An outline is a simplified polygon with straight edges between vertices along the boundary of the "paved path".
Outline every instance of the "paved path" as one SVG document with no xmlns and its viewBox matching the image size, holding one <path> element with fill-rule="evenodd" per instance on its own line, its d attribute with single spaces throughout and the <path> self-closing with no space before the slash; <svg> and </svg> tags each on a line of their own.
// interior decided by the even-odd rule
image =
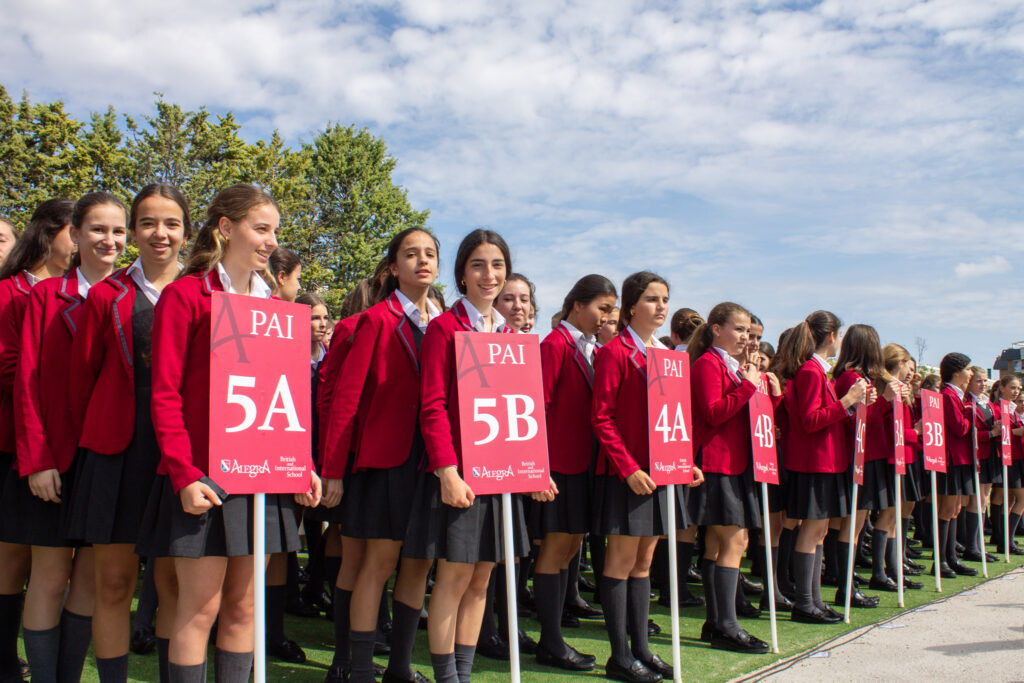
<svg viewBox="0 0 1024 683">
<path fill-rule="evenodd" d="M 1024 682 L 1024 570 L 1018 568 L 1001 577 L 976 586 L 971 590 L 953 595 L 941 602 L 930 604 L 840 637 L 815 649 L 748 675 L 737 681 L 858 681 L 927 681 L 941 683 L 949 681 Z"/>
</svg>

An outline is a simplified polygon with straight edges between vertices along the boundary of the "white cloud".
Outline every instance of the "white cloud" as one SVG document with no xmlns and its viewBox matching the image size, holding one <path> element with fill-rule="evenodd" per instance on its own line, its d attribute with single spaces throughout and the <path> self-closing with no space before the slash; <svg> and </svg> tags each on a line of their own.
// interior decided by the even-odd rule
<svg viewBox="0 0 1024 683">
<path fill-rule="evenodd" d="M 954 272 L 958 278 L 970 278 L 1000 274 L 1010 271 L 1010 264 L 1005 257 L 997 255 L 980 261 L 972 262 L 963 262 L 956 265 Z"/>
</svg>

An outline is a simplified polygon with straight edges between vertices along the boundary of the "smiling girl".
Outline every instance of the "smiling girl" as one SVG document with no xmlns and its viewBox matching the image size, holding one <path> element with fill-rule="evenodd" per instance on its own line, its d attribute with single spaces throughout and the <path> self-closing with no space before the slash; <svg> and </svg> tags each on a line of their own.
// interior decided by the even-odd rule
<svg viewBox="0 0 1024 683">
<path fill-rule="evenodd" d="M 96 605 L 93 618 L 94 646 L 100 678 L 103 682 L 127 680 L 131 601 L 137 577 L 139 558 L 135 550 L 139 527 L 156 474 L 159 456 L 150 414 L 151 362 L 151 337 L 154 306 L 164 288 L 179 275 L 178 251 L 191 232 L 188 207 L 183 195 L 171 185 L 153 184 L 143 189 L 132 203 L 128 226 L 140 256 L 130 267 L 119 271 L 91 288 L 71 351 L 72 360 L 68 386 L 80 453 L 76 461 L 76 485 L 69 500 L 69 537 L 93 546 L 96 570 Z M 159 613 L 157 629 L 160 638 L 168 638 L 173 605 L 165 603 Z M 157 573 L 167 574 L 167 561 L 158 561 Z"/>
<path fill-rule="evenodd" d="M 512 331 L 524 333 L 529 331 L 529 322 L 533 297 L 534 286 L 525 276 L 517 273 L 510 273 L 506 279 L 503 289 L 494 303 L 494 308 L 504 317 L 506 324 Z"/>
<path fill-rule="evenodd" d="M 1013 541 L 1024 509 L 1024 422 L 1015 407 L 1021 392 L 1021 381 L 1014 375 L 1006 375 L 997 382 L 992 391 L 992 402 L 996 415 L 995 423 L 999 425 L 1002 412 L 1000 400 L 1010 401 L 1011 449 L 1012 464 L 1006 470 L 1006 480 L 1000 483 L 1009 489 L 1011 507 L 1009 518 L 1010 553 L 1014 555 L 1024 555 L 1024 551 Z M 1005 545 L 1003 501 L 1002 487 L 993 489 L 991 518 L 993 526 L 991 543 L 995 544 L 1000 555 L 1005 552 Z"/>
<path fill-rule="evenodd" d="M 156 556 L 172 557 L 180 591 L 169 649 L 170 675 L 176 681 L 204 681 L 209 630 L 218 618 L 215 665 L 217 681 L 247 682 L 252 663 L 253 625 L 252 495 L 227 495 L 209 477 L 209 417 L 211 294 L 219 290 L 237 296 L 271 297 L 267 264 L 275 248 L 280 216 L 274 200 L 257 186 L 236 185 L 215 194 L 182 277 L 166 287 L 156 307 L 153 329 L 152 379 L 152 417 L 161 454 L 161 470 L 167 474 L 147 512 L 143 527 L 152 538 Z M 266 495 L 266 549 L 267 553 L 285 552 L 298 549 L 297 525 L 290 496 Z M 294 496 L 299 503 L 315 505 L 319 502 L 319 479 L 312 473 L 309 492 Z"/>
<path fill-rule="evenodd" d="M 15 406 L 18 446 L 17 467 L 25 485 L 21 513 L 27 541 L 32 547 L 32 570 L 26 595 L 24 625 L 30 666 L 37 680 L 70 680 L 69 676 L 80 676 L 89 642 L 94 589 L 92 548 L 74 549 L 67 535 L 67 502 L 73 488 L 74 470 L 69 469 L 78 445 L 66 381 L 71 370 L 71 347 L 83 318 L 85 300 L 91 288 L 109 275 L 125 246 L 127 231 L 124 205 L 109 193 L 90 193 L 75 203 L 70 234 L 79 251 L 64 277 L 49 279 L 31 290 L 22 335 L 21 350 L 15 384 Z M 70 579 L 70 589 L 66 603 L 63 595 Z"/>
</svg>

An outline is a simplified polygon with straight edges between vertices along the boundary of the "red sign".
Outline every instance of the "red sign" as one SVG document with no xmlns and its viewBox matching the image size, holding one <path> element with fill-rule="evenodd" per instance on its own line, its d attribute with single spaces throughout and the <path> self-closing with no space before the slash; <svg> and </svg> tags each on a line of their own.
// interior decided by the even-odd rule
<svg viewBox="0 0 1024 683">
<path fill-rule="evenodd" d="M 906 455 L 904 425 L 904 406 L 901 394 L 897 395 L 892 403 L 893 415 L 894 451 L 895 470 L 898 475 L 906 475 Z"/>
<path fill-rule="evenodd" d="M 928 390 L 921 390 L 922 412 L 922 433 L 924 466 L 925 470 L 946 473 L 946 450 L 944 436 L 944 420 L 943 399 L 940 393 Z"/>
<path fill-rule="evenodd" d="M 855 416 L 854 453 L 854 483 L 861 487 L 864 483 L 865 445 L 865 440 L 867 413 L 867 405 L 862 400 L 857 406 Z"/>
<path fill-rule="evenodd" d="M 311 467 L 311 394 L 309 389 L 310 307 L 276 300 L 213 292 L 211 313 L 210 406 L 210 476 L 227 492 L 233 494 L 268 493 L 300 493 L 309 490 Z"/>
<path fill-rule="evenodd" d="M 774 409 L 769 393 L 767 379 L 762 376 L 761 383 L 748 404 L 750 421 L 751 439 L 755 481 L 776 485 L 780 484 L 775 432 Z"/>
<path fill-rule="evenodd" d="M 650 475 L 653 482 L 657 485 L 689 484 L 693 482 L 693 449 L 690 435 L 692 431 L 689 355 L 684 352 L 648 347 L 648 408 Z"/>
<path fill-rule="evenodd" d="M 549 486 L 548 454 L 539 344 L 539 336 L 466 332 L 457 332 L 455 337 L 463 468 L 466 481 L 475 495 L 545 491 Z"/>
<path fill-rule="evenodd" d="M 1001 432 L 1000 449 L 1002 465 L 1008 467 L 1012 466 L 1012 426 L 1011 417 L 1015 407 L 1012 402 L 1005 400 L 1000 400 L 1000 426 Z"/>
</svg>

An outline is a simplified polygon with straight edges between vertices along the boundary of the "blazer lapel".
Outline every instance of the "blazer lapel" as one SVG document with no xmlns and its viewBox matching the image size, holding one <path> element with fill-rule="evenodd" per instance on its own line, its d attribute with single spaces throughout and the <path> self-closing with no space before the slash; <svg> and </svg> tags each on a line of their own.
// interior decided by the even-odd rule
<svg viewBox="0 0 1024 683">
<path fill-rule="evenodd" d="M 824 378 L 828 393 L 833 399 L 838 400 L 834 385 L 818 361 L 812 358 L 812 362 L 817 370 Z"/>
<path fill-rule="evenodd" d="M 631 352 L 629 360 L 641 375 L 646 382 L 647 377 L 646 366 L 646 356 L 635 344 L 632 337 L 629 333 L 628 329 L 624 329 L 620 334 L 620 340 Z"/>
<path fill-rule="evenodd" d="M 457 320 L 466 331 L 475 331 L 469 320 L 468 314 L 461 300 L 459 300 L 451 309 Z"/>
<path fill-rule="evenodd" d="M 594 374 L 593 367 L 580 351 L 571 334 L 565 327 L 559 324 L 557 330 L 568 345 L 572 352 L 574 362 L 583 374 L 589 386 L 593 388 Z"/>
<path fill-rule="evenodd" d="M 397 294 L 393 292 L 386 300 L 389 309 L 398 319 L 398 324 L 395 329 L 395 331 L 402 343 L 415 369 L 419 372 L 419 367 L 414 336 L 411 327 L 412 323 L 406 315 Z"/>
<path fill-rule="evenodd" d="M 64 275 L 58 288 L 58 295 L 63 301 L 59 309 L 60 314 L 72 335 L 76 332 L 82 308 L 82 301 L 78 293 L 77 269 Z"/>
<path fill-rule="evenodd" d="M 119 344 L 119 348 L 126 370 L 132 372 L 133 362 L 133 329 L 131 320 L 132 308 L 134 301 L 134 288 L 132 280 L 125 270 L 121 270 L 109 278 L 109 282 L 114 286 L 117 291 L 111 309 L 111 313 Z"/>
<path fill-rule="evenodd" d="M 728 376 L 734 386 L 739 386 L 740 382 L 739 377 L 733 372 L 729 368 L 719 353 L 714 349 L 708 349 L 712 353 L 724 372 L 726 376 Z"/>
<path fill-rule="evenodd" d="M 21 273 L 16 273 L 11 278 L 14 286 L 17 291 L 23 294 L 29 294 L 32 286 L 29 283 L 26 277 Z"/>
</svg>

